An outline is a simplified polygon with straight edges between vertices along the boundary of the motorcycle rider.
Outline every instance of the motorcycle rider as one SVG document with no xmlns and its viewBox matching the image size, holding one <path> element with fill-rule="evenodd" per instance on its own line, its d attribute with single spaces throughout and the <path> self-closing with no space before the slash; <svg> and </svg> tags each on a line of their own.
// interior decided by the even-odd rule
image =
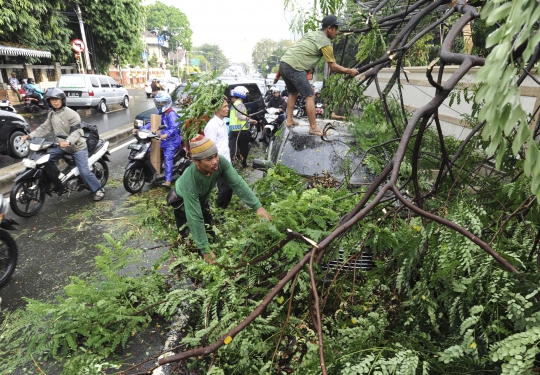
<svg viewBox="0 0 540 375">
<path fill-rule="evenodd" d="M 23 87 L 27 94 L 27 97 L 31 97 L 37 99 L 38 101 L 38 105 L 45 107 L 43 108 L 48 108 L 48 106 L 43 99 L 43 95 L 44 93 L 36 84 L 35 86 L 35 82 L 33 78 L 28 78 L 27 83 L 25 88 L 23 85 Z"/>
<path fill-rule="evenodd" d="M 274 85 L 271 89 L 273 93 L 273 95 L 269 101 L 267 105 L 268 108 L 277 108 L 281 110 L 279 116 L 279 121 L 280 125 L 284 120 L 285 122 L 285 116 L 283 112 L 287 105 L 286 101 L 281 97 L 279 88 L 275 87 Z"/>
<path fill-rule="evenodd" d="M 46 92 L 45 99 L 53 110 L 49 112 L 46 121 L 35 130 L 28 135 L 21 137 L 23 142 L 28 138 L 42 137 L 52 131 L 56 134 L 62 133 L 70 135 L 65 139 L 56 138 L 56 142 L 59 142 L 60 147 L 47 149 L 51 156 L 49 160 L 52 164 L 60 159 L 66 153 L 72 154 L 81 177 L 91 191 L 94 195 L 94 201 L 99 201 L 104 198 L 105 192 L 97 178 L 90 170 L 88 164 L 88 153 L 86 141 L 83 130 L 79 129 L 71 132 L 71 127 L 81 123 L 81 119 L 78 113 L 66 106 L 66 96 L 64 92 L 58 88 L 52 88 Z"/>
<path fill-rule="evenodd" d="M 156 96 L 162 88 L 160 84 L 159 83 L 156 78 L 153 78 L 151 85 L 152 94 L 152 97 L 156 97 Z"/>
<path fill-rule="evenodd" d="M 170 95 L 164 92 L 160 92 L 154 97 L 154 102 L 159 114 L 161 115 L 161 125 L 165 125 L 167 127 L 161 130 L 161 147 L 164 156 L 165 172 L 165 182 L 161 185 L 166 186 L 170 186 L 172 181 L 174 164 L 173 158 L 177 150 L 182 142 L 182 138 L 180 134 L 180 122 L 178 122 L 178 114 L 172 107 L 172 99 Z M 149 123 L 141 127 L 141 129 L 150 129 L 150 123 Z M 133 129 L 134 134 L 138 129 Z"/>
<path fill-rule="evenodd" d="M 325 104 L 325 103 L 323 99 L 322 100 L 321 92 L 320 90 L 316 90 L 315 93 L 315 104 L 323 104 L 323 108 Z"/>
<path fill-rule="evenodd" d="M 231 153 L 231 159 L 234 163 L 235 156 L 240 156 L 243 169 L 247 167 L 247 159 L 249 151 L 249 144 L 251 140 L 250 127 L 250 123 L 257 124 L 257 121 L 249 118 L 251 117 L 244 115 L 247 113 L 247 109 L 244 104 L 244 101 L 247 97 L 249 90 L 243 86 L 237 86 L 231 90 L 230 94 L 234 104 L 230 110 L 230 125 L 229 146 Z"/>
</svg>

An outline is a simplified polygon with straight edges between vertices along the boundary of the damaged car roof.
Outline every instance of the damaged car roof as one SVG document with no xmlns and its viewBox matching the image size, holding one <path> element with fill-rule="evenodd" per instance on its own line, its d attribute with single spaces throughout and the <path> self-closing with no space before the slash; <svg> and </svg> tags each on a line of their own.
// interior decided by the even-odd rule
<svg viewBox="0 0 540 375">
<path fill-rule="evenodd" d="M 349 183 L 353 185 L 369 184 L 376 177 L 362 164 L 364 152 L 359 147 L 353 136 L 347 130 L 348 124 L 338 121 L 326 121 L 318 122 L 321 129 L 330 122 L 333 128 L 329 130 L 324 140 L 319 136 L 310 135 L 308 123 L 303 123 L 290 129 L 285 126 L 277 132 L 276 136 L 269 146 L 267 160 L 254 160 L 254 168 L 263 169 L 265 165 L 282 163 L 292 169 L 299 174 L 306 176 L 321 175 L 326 171 L 340 181 L 350 174 Z"/>
</svg>

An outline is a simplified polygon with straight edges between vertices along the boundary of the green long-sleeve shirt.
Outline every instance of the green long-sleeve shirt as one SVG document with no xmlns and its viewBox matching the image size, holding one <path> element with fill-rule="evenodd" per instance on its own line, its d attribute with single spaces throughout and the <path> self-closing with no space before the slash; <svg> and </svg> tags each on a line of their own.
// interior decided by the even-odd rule
<svg viewBox="0 0 540 375">
<path fill-rule="evenodd" d="M 228 184 L 232 189 L 251 209 L 255 210 L 262 206 L 260 202 L 248 185 L 226 159 L 219 157 L 218 170 L 207 177 L 198 171 L 194 163 L 187 168 L 180 178 L 176 181 L 175 186 L 177 194 L 183 198 L 184 202 L 183 208 L 186 214 L 188 225 L 198 248 L 204 253 L 209 252 L 209 242 L 205 231 L 202 207 L 208 200 L 212 190 L 216 184 L 219 177 L 224 177 Z"/>
</svg>

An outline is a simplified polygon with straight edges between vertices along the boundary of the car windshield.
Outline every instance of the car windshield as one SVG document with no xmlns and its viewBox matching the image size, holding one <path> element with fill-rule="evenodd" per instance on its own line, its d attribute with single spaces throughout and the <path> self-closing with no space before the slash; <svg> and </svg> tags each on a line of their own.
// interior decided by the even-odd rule
<svg viewBox="0 0 540 375">
<path fill-rule="evenodd" d="M 84 88 L 85 86 L 85 81 L 84 76 L 77 76 L 61 75 L 58 83 L 58 87 L 65 88 Z"/>
</svg>

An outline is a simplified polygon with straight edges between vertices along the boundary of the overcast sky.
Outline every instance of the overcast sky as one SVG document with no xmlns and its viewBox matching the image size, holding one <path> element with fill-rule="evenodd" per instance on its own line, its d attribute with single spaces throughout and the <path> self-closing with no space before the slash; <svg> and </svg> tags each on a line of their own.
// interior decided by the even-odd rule
<svg viewBox="0 0 540 375">
<path fill-rule="evenodd" d="M 231 62 L 240 62 L 251 63 L 251 54 L 254 46 L 261 38 L 270 38 L 277 41 L 281 39 L 291 39 L 292 35 L 289 31 L 288 16 L 290 20 L 291 14 L 285 14 L 284 7 L 284 0 L 236 0 L 232 1 L 216 0 L 159 0 L 167 5 L 174 6 L 178 8 L 187 15 L 193 34 L 192 38 L 193 46 L 198 46 L 205 43 L 218 44 Z M 145 4 L 155 2 L 145 0 Z"/>
</svg>

